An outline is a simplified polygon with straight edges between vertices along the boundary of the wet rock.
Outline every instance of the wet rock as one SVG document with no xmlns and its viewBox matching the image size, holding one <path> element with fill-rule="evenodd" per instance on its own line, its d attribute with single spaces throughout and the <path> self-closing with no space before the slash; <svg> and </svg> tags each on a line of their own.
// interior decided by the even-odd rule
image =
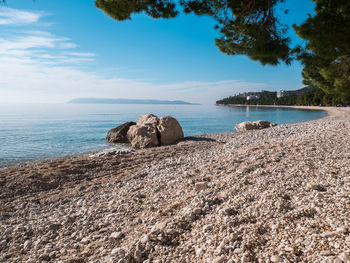
<svg viewBox="0 0 350 263">
<path fill-rule="evenodd" d="M 127 133 L 128 133 L 130 127 L 137 124 L 134 122 L 127 122 L 119 126 L 108 131 L 106 138 L 106 141 L 112 143 L 129 143 L 129 141 L 127 137 Z"/>
</svg>

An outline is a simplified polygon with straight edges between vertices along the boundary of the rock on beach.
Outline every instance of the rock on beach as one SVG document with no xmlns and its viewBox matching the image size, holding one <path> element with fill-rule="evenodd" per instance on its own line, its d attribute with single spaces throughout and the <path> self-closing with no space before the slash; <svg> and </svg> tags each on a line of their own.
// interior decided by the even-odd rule
<svg viewBox="0 0 350 263">
<path fill-rule="evenodd" d="M 127 137 L 127 132 L 128 132 L 130 127 L 137 124 L 134 122 L 127 122 L 119 126 L 108 131 L 106 138 L 106 141 L 112 143 L 129 143 L 129 141 Z"/>
<path fill-rule="evenodd" d="M 235 126 L 235 128 L 238 132 L 242 132 L 246 131 L 251 130 L 263 129 L 273 127 L 278 125 L 267 121 L 259 120 L 257 121 L 248 121 L 240 123 Z"/>
<path fill-rule="evenodd" d="M 136 124 L 130 127 L 126 135 L 128 140 L 131 144 L 134 149 L 139 149 L 155 147 L 162 145 L 170 145 L 175 143 L 184 138 L 184 134 L 180 125 L 176 119 L 170 116 L 166 116 L 159 118 L 152 114 L 146 114 L 141 116 L 140 116 Z"/>
<path fill-rule="evenodd" d="M 157 128 L 158 132 L 160 136 L 160 141 L 161 145 L 171 145 L 184 138 L 184 134 L 182 129 L 180 125 L 176 119 L 170 116 L 164 116 L 166 117 L 161 117 L 158 123 Z"/>
<path fill-rule="evenodd" d="M 137 125 L 131 126 L 127 134 L 127 137 L 131 144 L 134 149 L 140 149 L 147 148 L 156 147 L 160 145 L 158 138 L 158 135 L 156 127 L 149 123 L 146 124 L 141 126 Z"/>
</svg>

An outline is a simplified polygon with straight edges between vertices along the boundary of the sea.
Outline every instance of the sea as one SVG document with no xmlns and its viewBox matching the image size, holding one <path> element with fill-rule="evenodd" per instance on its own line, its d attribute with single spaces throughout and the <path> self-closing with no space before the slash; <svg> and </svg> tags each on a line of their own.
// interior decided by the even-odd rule
<svg viewBox="0 0 350 263">
<path fill-rule="evenodd" d="M 158 116 L 173 116 L 178 120 L 183 129 L 185 136 L 216 133 L 235 132 L 234 126 L 242 121 L 265 120 L 279 124 L 302 122 L 321 118 L 327 115 L 326 111 L 304 110 L 276 107 L 241 107 L 209 105 L 178 105 L 92 104 L 2 104 L 0 108 L 0 168 L 35 161 L 92 152 L 108 148 L 126 148 L 128 145 L 109 144 L 104 140 L 108 130 L 128 121 L 136 121 L 141 114 L 152 113 Z"/>
</svg>

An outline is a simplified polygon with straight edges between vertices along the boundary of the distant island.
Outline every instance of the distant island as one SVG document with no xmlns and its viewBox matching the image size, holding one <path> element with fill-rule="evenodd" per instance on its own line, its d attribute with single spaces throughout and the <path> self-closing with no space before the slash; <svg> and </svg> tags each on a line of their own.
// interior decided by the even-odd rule
<svg viewBox="0 0 350 263">
<path fill-rule="evenodd" d="M 76 98 L 71 100 L 67 103 L 72 104 L 156 104 L 177 105 L 201 105 L 197 103 L 192 103 L 178 100 L 174 101 L 165 100 L 145 99 L 138 99 L 112 98 Z"/>
</svg>

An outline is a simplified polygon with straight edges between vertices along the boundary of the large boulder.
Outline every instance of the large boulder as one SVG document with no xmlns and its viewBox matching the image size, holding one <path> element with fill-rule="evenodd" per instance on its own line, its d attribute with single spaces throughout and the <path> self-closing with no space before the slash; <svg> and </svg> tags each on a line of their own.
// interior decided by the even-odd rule
<svg viewBox="0 0 350 263">
<path fill-rule="evenodd" d="M 136 124 L 136 125 L 141 126 L 147 125 L 151 125 L 155 127 L 157 127 L 157 126 L 159 122 L 159 118 L 156 116 L 152 114 L 145 114 L 141 116 L 140 116 Z"/>
<path fill-rule="evenodd" d="M 160 144 L 163 145 L 170 145 L 184 138 L 184 134 L 182 129 L 180 125 L 176 119 L 170 116 L 164 116 L 166 117 L 161 117 L 158 123 L 157 128 L 159 134 L 160 140 Z"/>
<path fill-rule="evenodd" d="M 119 126 L 108 131 L 106 138 L 107 141 L 111 143 L 129 143 L 129 141 L 127 137 L 127 133 L 130 127 L 137 124 L 134 122 L 127 122 Z"/>
<path fill-rule="evenodd" d="M 154 147 L 159 146 L 159 142 L 157 133 L 157 129 L 151 124 L 147 124 L 142 126 L 138 125 L 131 126 L 127 134 L 127 137 L 131 144 L 134 149 L 140 149 Z"/>
<path fill-rule="evenodd" d="M 271 123 L 267 121 L 259 120 L 257 121 L 249 121 L 240 123 L 235 126 L 236 130 L 239 132 L 250 130 L 262 129 L 276 126 L 278 124 Z"/>
</svg>

